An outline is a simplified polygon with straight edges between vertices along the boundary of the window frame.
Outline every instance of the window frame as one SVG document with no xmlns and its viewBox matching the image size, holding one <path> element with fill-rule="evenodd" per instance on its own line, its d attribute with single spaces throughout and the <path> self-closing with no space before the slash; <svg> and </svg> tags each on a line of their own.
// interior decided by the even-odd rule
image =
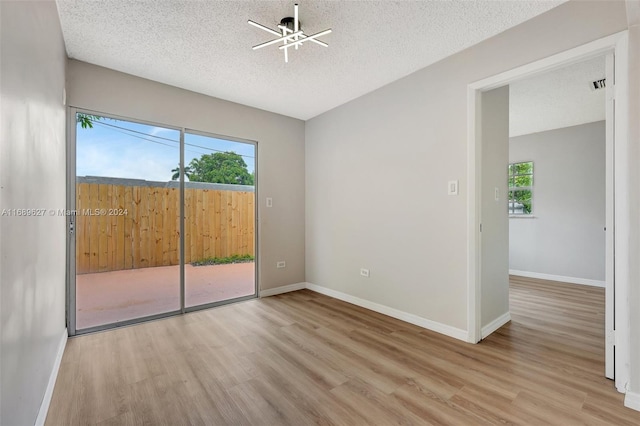
<svg viewBox="0 0 640 426">
<path fill-rule="evenodd" d="M 509 217 L 533 217 L 534 179 L 534 161 L 519 161 L 517 162 L 510 162 L 508 165 L 507 187 L 508 195 L 507 199 L 508 203 L 507 208 Z M 517 212 L 515 208 L 515 197 L 511 196 L 514 192 L 529 191 L 530 195 L 531 205 L 529 211 L 525 213 L 523 205 L 522 213 Z M 516 186 L 516 178 L 521 176 L 530 176 L 530 185 L 526 186 Z M 530 173 L 517 173 L 513 171 L 516 169 L 515 165 L 530 164 Z M 510 186 L 512 181 L 514 182 L 514 186 Z"/>
</svg>

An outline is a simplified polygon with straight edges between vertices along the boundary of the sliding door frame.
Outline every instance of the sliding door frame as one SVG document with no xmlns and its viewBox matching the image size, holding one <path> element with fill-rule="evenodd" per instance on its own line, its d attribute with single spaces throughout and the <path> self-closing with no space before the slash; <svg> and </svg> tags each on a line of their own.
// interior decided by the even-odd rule
<svg viewBox="0 0 640 426">
<path fill-rule="evenodd" d="M 76 211 L 76 128 L 77 124 L 76 119 L 78 113 L 92 115 L 146 125 L 160 127 L 181 132 L 179 145 L 180 177 L 179 184 L 180 216 L 179 227 L 180 231 L 179 242 L 180 253 L 179 257 L 180 265 L 180 309 L 171 311 L 77 330 L 76 314 L 76 215 L 66 214 L 66 221 L 67 236 L 66 241 L 66 323 L 69 336 L 85 334 L 126 326 L 237 302 L 257 298 L 259 285 L 259 243 L 258 180 L 258 142 L 234 137 L 206 132 L 107 113 L 69 106 L 67 110 L 67 173 L 66 210 L 71 212 Z M 184 239 L 185 223 L 184 196 L 184 142 L 186 133 L 253 145 L 254 149 L 254 239 L 255 254 L 254 259 L 254 294 L 237 298 L 189 307 L 185 306 Z"/>
</svg>

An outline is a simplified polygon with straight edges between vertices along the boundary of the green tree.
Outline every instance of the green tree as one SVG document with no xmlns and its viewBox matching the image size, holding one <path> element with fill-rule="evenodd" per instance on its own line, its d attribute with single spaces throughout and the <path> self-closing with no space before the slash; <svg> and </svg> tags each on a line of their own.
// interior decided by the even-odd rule
<svg viewBox="0 0 640 426">
<path fill-rule="evenodd" d="M 254 185 L 254 176 L 248 172 L 247 166 L 242 156 L 234 152 L 217 152 L 210 154 L 204 154 L 199 158 L 193 159 L 185 169 L 185 173 L 191 182 L 204 182 L 229 184 Z M 179 168 L 171 170 L 173 173 L 172 180 L 177 180 L 179 177 Z"/>
<path fill-rule="evenodd" d="M 102 118 L 98 116 L 81 113 L 77 113 L 77 123 L 79 123 L 80 124 L 82 128 L 86 129 L 87 128 L 93 128 L 93 121 L 96 121 L 101 119 Z"/>
<path fill-rule="evenodd" d="M 179 166 L 175 168 L 170 171 L 173 172 L 172 178 L 171 179 L 175 181 L 175 180 L 179 179 L 180 174 L 180 170 Z M 190 166 L 186 166 L 184 171 L 186 176 L 189 177 L 191 173 L 191 169 Z"/>
</svg>

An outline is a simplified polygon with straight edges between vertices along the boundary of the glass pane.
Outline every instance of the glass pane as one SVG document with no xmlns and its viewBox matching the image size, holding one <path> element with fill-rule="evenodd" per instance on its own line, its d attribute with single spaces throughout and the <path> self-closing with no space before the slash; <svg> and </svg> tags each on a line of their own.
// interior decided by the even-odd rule
<svg viewBox="0 0 640 426">
<path fill-rule="evenodd" d="M 514 214 L 514 198 L 513 191 L 510 190 L 508 193 L 508 208 L 509 214 Z"/>
<path fill-rule="evenodd" d="M 179 131 L 97 116 L 78 114 L 76 136 L 76 329 L 84 329 L 179 310 L 180 305 L 179 258 L 179 190 L 177 183 L 171 181 L 175 166 L 179 160 Z"/>
<path fill-rule="evenodd" d="M 532 194 L 531 190 L 516 190 L 510 192 L 510 203 L 512 206 L 512 214 L 531 214 L 532 210 Z"/>
<path fill-rule="evenodd" d="M 533 163 L 531 162 L 523 162 L 519 163 L 514 163 L 512 166 L 513 174 L 519 175 L 520 174 L 532 174 L 533 172 Z"/>
<path fill-rule="evenodd" d="M 509 178 L 509 186 L 510 188 L 516 186 L 516 179 L 514 177 L 510 177 L 512 178 Z"/>
<path fill-rule="evenodd" d="M 187 307 L 208 304 L 251 295 L 255 295 L 255 239 L 254 235 L 255 213 L 254 183 L 255 177 L 255 145 L 185 133 L 185 142 L 185 201 L 185 303 Z"/>
<path fill-rule="evenodd" d="M 529 187 L 533 186 L 533 176 L 531 175 L 521 175 L 513 178 L 514 182 L 514 185 L 510 185 L 510 186 L 519 187 Z"/>
</svg>

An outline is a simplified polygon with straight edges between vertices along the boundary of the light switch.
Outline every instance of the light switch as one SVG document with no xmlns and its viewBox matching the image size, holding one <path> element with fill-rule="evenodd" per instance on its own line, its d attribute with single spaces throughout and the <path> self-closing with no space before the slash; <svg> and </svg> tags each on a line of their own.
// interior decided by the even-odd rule
<svg viewBox="0 0 640 426">
<path fill-rule="evenodd" d="M 448 184 L 448 195 L 458 195 L 458 181 L 456 180 L 452 181 L 449 181 Z"/>
<path fill-rule="evenodd" d="M 494 189 L 494 193 L 495 201 L 499 201 L 499 188 L 495 187 Z"/>
<path fill-rule="evenodd" d="M 266 207 L 272 207 L 273 205 L 273 201 L 271 197 L 267 197 L 266 200 Z"/>
</svg>

